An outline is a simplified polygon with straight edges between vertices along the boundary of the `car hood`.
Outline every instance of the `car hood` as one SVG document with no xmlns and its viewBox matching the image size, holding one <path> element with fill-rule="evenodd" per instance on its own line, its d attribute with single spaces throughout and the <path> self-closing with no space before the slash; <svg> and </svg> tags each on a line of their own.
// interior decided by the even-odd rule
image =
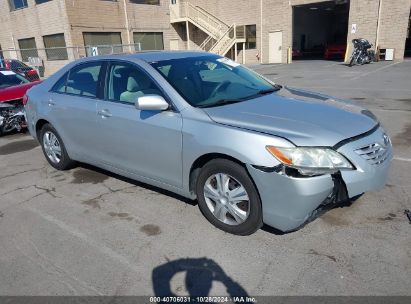
<svg viewBox="0 0 411 304">
<path fill-rule="evenodd" d="M 0 102 L 5 102 L 19 99 L 23 98 L 23 97 L 27 91 L 29 89 L 35 85 L 36 85 L 42 82 L 40 81 L 33 81 L 35 82 L 31 82 L 13 86 L 1 89 L 0 90 Z"/>
<path fill-rule="evenodd" d="M 378 124 L 372 113 L 347 101 L 337 100 L 328 96 L 297 89 L 285 88 L 278 92 L 234 104 L 203 109 L 214 122 L 222 124 L 246 129 L 282 137 L 287 139 L 298 146 L 333 146 L 345 139 L 359 135 L 370 130 Z"/>
</svg>

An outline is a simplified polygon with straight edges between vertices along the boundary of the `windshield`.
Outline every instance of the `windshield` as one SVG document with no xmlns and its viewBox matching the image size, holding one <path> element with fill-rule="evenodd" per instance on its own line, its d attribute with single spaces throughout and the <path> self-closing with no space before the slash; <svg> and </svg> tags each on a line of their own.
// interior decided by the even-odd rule
<svg viewBox="0 0 411 304">
<path fill-rule="evenodd" d="M 0 88 L 5 88 L 29 82 L 29 80 L 28 80 L 22 76 L 15 73 L 11 71 L 0 71 Z"/>
<path fill-rule="evenodd" d="M 231 103 L 238 102 L 264 94 L 270 93 L 279 89 L 279 87 L 269 82 L 257 74 L 229 59 L 216 56 L 204 56 L 198 57 L 167 60 L 150 63 L 151 65 L 158 70 L 163 77 L 174 87 L 187 102 L 196 107 L 211 107 Z"/>
</svg>

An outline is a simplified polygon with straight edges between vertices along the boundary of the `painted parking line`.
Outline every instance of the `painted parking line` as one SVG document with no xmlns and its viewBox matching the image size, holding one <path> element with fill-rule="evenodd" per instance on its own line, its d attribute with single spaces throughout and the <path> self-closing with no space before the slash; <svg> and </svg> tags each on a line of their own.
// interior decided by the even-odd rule
<svg viewBox="0 0 411 304">
<path fill-rule="evenodd" d="M 350 80 L 355 80 L 360 78 L 363 77 L 370 75 L 370 74 L 378 72 L 393 66 L 398 64 L 402 62 L 395 62 L 393 63 L 392 63 L 388 65 L 375 69 L 375 70 L 360 74 L 360 75 L 353 78 Z"/>
<path fill-rule="evenodd" d="M 303 86 L 299 86 L 300 89 L 308 89 L 306 90 L 312 89 L 310 90 L 319 89 L 329 89 L 341 91 L 348 91 L 346 90 L 355 91 L 365 91 L 369 90 L 376 91 L 390 91 L 399 92 L 397 91 L 406 92 L 411 92 L 411 89 L 402 89 L 398 88 L 393 89 L 387 88 L 373 88 L 363 87 L 359 88 L 344 86 L 345 87 L 329 86 L 313 86 L 307 87 Z"/>
<path fill-rule="evenodd" d="M 344 64 L 341 62 L 338 62 L 334 63 L 322 66 L 324 68 L 331 67 L 337 65 Z"/>
<path fill-rule="evenodd" d="M 257 70 L 265 69 L 267 68 L 278 67 L 283 65 L 285 64 L 282 63 L 278 64 L 264 64 L 250 65 L 246 65 L 247 68 L 248 66 L 248 68 L 256 71 Z"/>
<path fill-rule="evenodd" d="M 407 162 L 411 162 L 411 159 L 409 158 L 394 157 L 394 160 Z"/>
<path fill-rule="evenodd" d="M 75 237 L 99 251 L 104 255 L 116 261 L 121 264 L 127 269 L 133 270 L 134 272 L 138 273 L 142 270 L 135 263 L 119 253 L 108 247 L 104 244 L 88 236 L 79 230 L 54 217 L 51 215 L 44 213 L 39 210 L 35 208 L 29 207 L 23 208 L 35 214 L 43 219 L 50 224 L 53 224 L 58 227 L 66 233 Z"/>
</svg>

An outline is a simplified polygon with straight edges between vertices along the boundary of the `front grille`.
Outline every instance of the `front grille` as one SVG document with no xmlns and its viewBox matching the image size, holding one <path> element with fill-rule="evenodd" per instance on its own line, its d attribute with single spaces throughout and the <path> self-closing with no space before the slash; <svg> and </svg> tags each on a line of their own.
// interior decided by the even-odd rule
<svg viewBox="0 0 411 304">
<path fill-rule="evenodd" d="M 358 149 L 354 151 L 371 164 L 373 165 L 377 165 L 382 163 L 388 158 L 390 153 L 388 148 L 387 147 L 383 147 L 381 144 L 377 143 L 373 143 L 373 144 L 368 145 Z"/>
</svg>

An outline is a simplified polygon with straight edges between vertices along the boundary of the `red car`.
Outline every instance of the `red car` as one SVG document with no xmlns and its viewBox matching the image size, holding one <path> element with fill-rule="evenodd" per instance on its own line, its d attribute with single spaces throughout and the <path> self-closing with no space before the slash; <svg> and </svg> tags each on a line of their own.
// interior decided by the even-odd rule
<svg viewBox="0 0 411 304">
<path fill-rule="evenodd" d="M 347 45 L 345 44 L 329 44 L 326 48 L 324 54 L 324 58 L 325 60 L 338 59 L 344 59 L 346 51 Z"/>
<path fill-rule="evenodd" d="M 14 59 L 1 59 L 0 57 L 0 68 L 2 68 L 8 70 L 14 71 L 14 72 L 23 76 L 27 79 L 31 81 L 35 81 L 40 80 L 40 78 L 36 70 L 33 68 L 18 60 Z"/>
<path fill-rule="evenodd" d="M 294 49 L 293 47 L 292 52 L 292 59 L 301 59 L 303 55 L 301 51 L 297 49 Z"/>
<path fill-rule="evenodd" d="M 24 77 L 12 71 L 0 68 L 0 135 L 12 131 L 20 131 L 26 127 L 24 108 L 25 102 L 28 101 L 24 98 L 27 91 L 33 86 L 41 82 L 42 81 L 37 81 L 31 82 Z"/>
</svg>

